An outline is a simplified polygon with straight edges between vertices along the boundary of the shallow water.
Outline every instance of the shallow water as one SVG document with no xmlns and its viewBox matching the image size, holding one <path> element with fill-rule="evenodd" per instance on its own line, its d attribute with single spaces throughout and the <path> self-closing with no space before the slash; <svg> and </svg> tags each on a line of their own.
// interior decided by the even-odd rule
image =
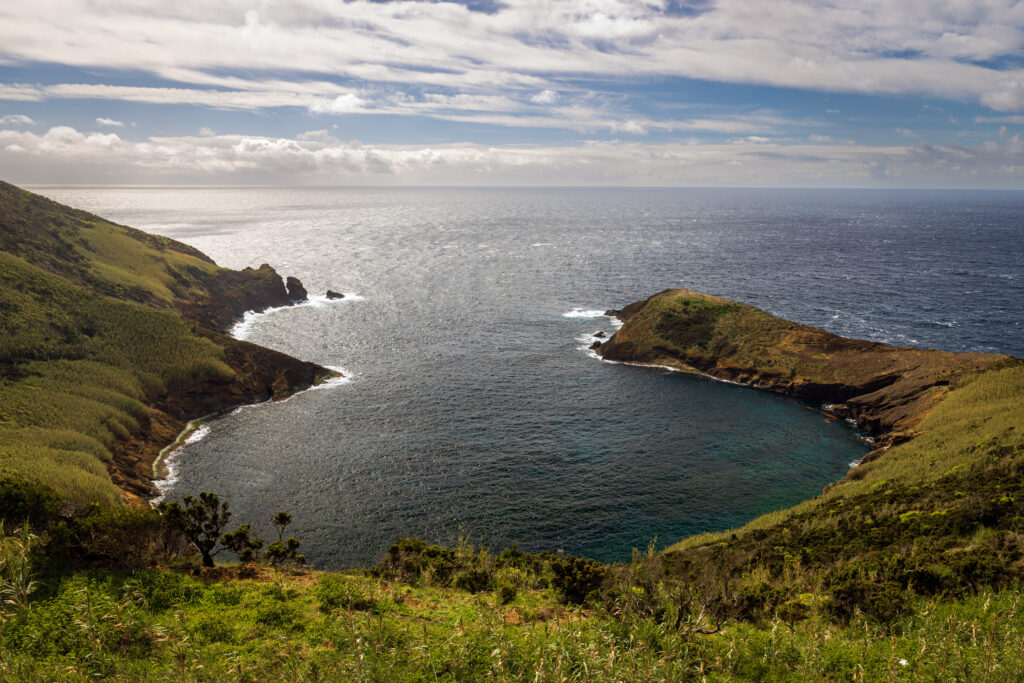
<svg viewBox="0 0 1024 683">
<path fill-rule="evenodd" d="M 344 368 L 349 381 L 298 395 L 286 402 L 246 408 L 211 424 L 208 433 L 179 450 L 170 496 L 211 489 L 231 500 L 238 520 L 267 520 L 278 509 L 289 509 L 310 560 L 323 567 L 373 563 L 399 535 L 451 544 L 461 535 L 497 548 L 515 541 L 529 550 L 557 549 L 617 561 L 656 537 L 661 545 L 695 532 L 733 527 L 759 514 L 803 500 L 838 478 L 868 449 L 849 428 L 798 402 L 668 371 L 602 363 L 585 350 L 591 333 L 615 328 L 601 313 L 671 286 L 684 286 L 752 303 L 778 315 L 848 335 L 899 344 L 1024 354 L 1020 331 L 1024 310 L 1024 252 L 1020 245 L 1024 199 L 1019 194 L 831 191 L 104 188 L 44 188 L 42 193 L 121 222 L 188 242 L 231 268 L 270 262 L 282 273 L 299 276 L 311 292 L 344 291 L 347 297 L 250 317 L 237 331 L 243 337 L 328 366 Z"/>
</svg>

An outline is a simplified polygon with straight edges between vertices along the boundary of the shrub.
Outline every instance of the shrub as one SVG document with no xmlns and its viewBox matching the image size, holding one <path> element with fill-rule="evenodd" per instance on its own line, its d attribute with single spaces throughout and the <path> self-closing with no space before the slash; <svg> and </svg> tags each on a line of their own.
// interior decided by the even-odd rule
<svg viewBox="0 0 1024 683">
<path fill-rule="evenodd" d="M 506 582 L 502 582 L 498 589 L 498 598 L 501 605 L 506 605 L 512 603 L 516 599 L 518 591 L 516 587 Z"/>
<path fill-rule="evenodd" d="M 455 584 L 457 588 L 473 593 L 476 593 L 490 589 L 492 584 L 492 578 L 490 573 L 484 569 L 474 568 L 465 571 L 459 574 L 455 580 Z"/>
<path fill-rule="evenodd" d="M 607 568 L 594 560 L 587 558 L 582 558 L 571 555 L 556 557 L 551 562 L 551 568 L 554 574 L 552 585 L 561 592 L 563 601 L 567 603 L 582 604 L 591 592 L 600 588 L 607 575 Z"/>
<path fill-rule="evenodd" d="M 44 528 L 59 515 L 61 508 L 61 499 L 53 490 L 40 484 L 9 478 L 0 479 L 0 518 L 7 523 L 17 525 L 27 522 L 38 528 Z"/>
</svg>

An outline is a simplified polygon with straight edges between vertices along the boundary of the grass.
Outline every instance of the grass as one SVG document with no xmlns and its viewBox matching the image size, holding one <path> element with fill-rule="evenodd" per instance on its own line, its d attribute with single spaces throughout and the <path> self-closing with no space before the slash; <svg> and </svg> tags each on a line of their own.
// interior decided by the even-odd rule
<svg viewBox="0 0 1024 683">
<path fill-rule="evenodd" d="M 860 614 L 838 625 L 809 594 L 806 617 L 792 624 L 776 613 L 758 622 L 730 622 L 717 633 L 702 634 L 672 621 L 598 606 L 563 606 L 553 588 L 521 587 L 513 601 L 503 604 L 496 592 L 472 593 L 419 581 L 412 585 L 360 573 L 261 572 L 258 578 L 206 580 L 175 572 L 149 569 L 126 573 L 80 573 L 41 587 L 28 608 L 9 608 L 0 621 L 0 674 L 16 680 L 153 680 L 244 681 L 265 680 L 448 681 L 781 680 L 1013 680 L 1024 676 L 1020 647 L 1024 634 L 1020 590 L 984 590 L 957 600 L 918 599 L 909 614 L 887 629 Z"/>
<path fill-rule="evenodd" d="M 201 253 L 184 244 L 118 225 L 0 182 L 0 474 L 49 485 L 72 505 L 115 504 L 122 496 L 107 473 L 117 450 L 130 439 L 146 433 L 152 405 L 203 384 L 245 383 L 254 374 L 268 375 L 251 381 L 243 391 L 258 392 L 272 382 L 281 359 L 213 333 L 248 307 L 259 304 L 265 296 L 287 298 L 280 277 L 269 268 L 238 272 L 221 269 Z"/>
<path fill-rule="evenodd" d="M 174 314 L 96 294 L 9 254 L 0 253 L 0 360 L 0 472 L 48 484 L 74 504 L 84 504 L 96 500 L 111 503 L 119 496 L 105 472 L 114 445 L 139 430 L 149 413 L 146 403 L 159 395 L 209 379 L 229 381 L 235 372 L 222 361 L 223 350 L 210 341 L 196 336 L 189 325 Z"/>
</svg>

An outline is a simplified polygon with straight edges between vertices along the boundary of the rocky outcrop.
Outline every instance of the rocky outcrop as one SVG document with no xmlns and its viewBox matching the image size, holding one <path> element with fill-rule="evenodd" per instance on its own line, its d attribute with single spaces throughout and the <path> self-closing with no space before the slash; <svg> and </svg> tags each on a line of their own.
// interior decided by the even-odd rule
<svg viewBox="0 0 1024 683">
<path fill-rule="evenodd" d="M 286 282 L 286 287 L 288 295 L 292 302 L 296 303 L 300 302 L 304 302 L 308 300 L 308 294 L 306 290 L 299 279 L 290 275 Z"/>
<path fill-rule="evenodd" d="M 613 313 L 625 324 L 595 352 L 607 360 L 668 366 L 828 405 L 829 412 L 855 421 L 858 427 L 875 438 L 877 448 L 866 459 L 876 458 L 888 447 L 914 437 L 919 423 L 963 377 L 1017 361 L 1008 356 L 979 353 L 954 353 L 913 348 L 898 348 L 875 342 L 844 338 L 820 329 L 779 319 L 751 306 L 687 289 L 665 291 Z"/>
<path fill-rule="evenodd" d="M 332 290 L 327 290 L 326 294 L 326 298 L 330 300 L 336 300 L 343 299 L 345 295 L 343 293 L 339 293 Z"/>
</svg>

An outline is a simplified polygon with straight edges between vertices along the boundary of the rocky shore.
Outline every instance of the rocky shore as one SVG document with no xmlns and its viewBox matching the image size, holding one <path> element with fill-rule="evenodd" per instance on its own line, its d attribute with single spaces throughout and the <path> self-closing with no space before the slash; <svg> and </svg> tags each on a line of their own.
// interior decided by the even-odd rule
<svg viewBox="0 0 1024 683">
<path fill-rule="evenodd" d="M 211 297 L 201 304 L 182 311 L 183 316 L 197 323 L 196 332 L 224 349 L 224 363 L 233 369 L 236 377 L 229 381 L 208 380 L 192 385 L 186 390 L 164 394 L 148 405 L 151 414 L 140 430 L 114 447 L 110 473 L 112 481 L 131 498 L 148 499 L 160 493 L 152 482 L 155 477 L 154 465 L 162 449 L 173 442 L 190 421 L 207 415 L 225 413 L 240 405 L 284 399 L 338 373 L 313 363 L 300 360 L 283 353 L 231 337 L 225 332 L 248 311 L 260 311 L 293 303 L 292 295 L 285 289 L 284 281 L 268 264 L 259 268 L 227 272 L 228 285 L 211 288 Z M 302 288 L 301 282 L 290 276 L 288 284 Z M 200 326 L 202 322 L 216 325 L 216 329 Z"/>
<path fill-rule="evenodd" d="M 824 330 L 776 318 L 752 306 L 686 289 L 670 289 L 610 313 L 624 322 L 620 330 L 594 350 L 602 358 L 614 361 L 668 366 L 824 404 L 830 412 L 855 422 L 857 427 L 874 438 L 875 448 L 862 462 L 874 460 L 892 446 L 915 437 L 922 419 L 965 377 L 1017 361 L 1008 356 L 980 353 L 955 353 L 906 347 L 900 348 L 869 341 L 844 338 Z"/>
</svg>

